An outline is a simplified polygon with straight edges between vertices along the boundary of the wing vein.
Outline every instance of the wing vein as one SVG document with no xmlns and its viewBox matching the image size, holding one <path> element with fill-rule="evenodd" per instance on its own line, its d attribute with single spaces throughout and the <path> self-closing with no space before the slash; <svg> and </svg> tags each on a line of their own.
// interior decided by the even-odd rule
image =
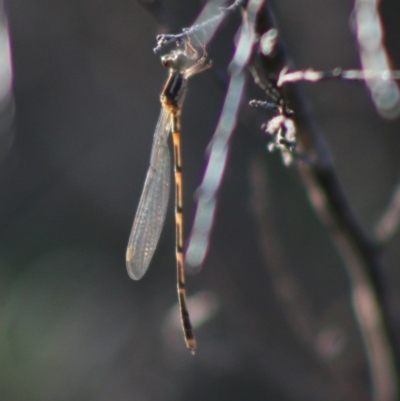
<svg viewBox="0 0 400 401">
<path fill-rule="evenodd" d="M 136 280 L 140 279 L 145 273 L 150 263 L 158 242 L 164 222 L 168 203 L 170 189 L 170 156 L 167 141 L 170 131 L 170 115 L 163 107 L 154 133 L 150 164 L 134 221 L 127 248 L 126 261 L 128 273 L 130 277 Z"/>
</svg>

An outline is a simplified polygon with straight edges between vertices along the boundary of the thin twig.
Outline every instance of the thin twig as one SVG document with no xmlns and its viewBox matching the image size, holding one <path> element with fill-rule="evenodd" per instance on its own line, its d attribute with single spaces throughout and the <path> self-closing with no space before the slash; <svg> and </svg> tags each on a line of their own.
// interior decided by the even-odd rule
<svg viewBox="0 0 400 401">
<path fill-rule="evenodd" d="M 245 82 L 245 69 L 251 57 L 254 43 L 256 39 L 254 29 L 257 14 L 263 5 L 265 0 L 249 0 L 246 10 L 246 17 L 240 29 L 240 35 L 234 56 L 229 66 L 231 77 L 221 116 L 209 148 L 209 159 L 203 179 L 198 191 L 198 204 L 191 234 L 189 240 L 186 256 L 187 264 L 195 269 L 201 266 L 207 254 L 210 234 L 212 228 L 216 206 L 216 198 L 223 178 L 228 155 L 228 143 L 235 128 Z"/>
<path fill-rule="evenodd" d="M 338 66 L 337 68 L 327 71 L 319 71 L 312 69 L 293 71 L 289 71 L 285 67 L 280 73 L 277 85 L 282 86 L 287 83 L 293 83 L 302 81 L 317 82 L 324 80 L 340 79 L 341 80 L 354 80 L 367 81 L 372 79 L 391 80 L 400 80 L 400 71 L 382 70 L 344 70 Z"/>
<path fill-rule="evenodd" d="M 336 173 L 329 150 L 325 142 L 313 123 L 304 101 L 299 92 L 294 89 L 291 98 L 296 115 L 301 117 L 296 118 L 298 140 L 302 149 L 310 154 L 315 154 L 316 162 L 312 164 L 300 163 L 296 164 L 312 205 L 327 229 L 342 258 L 348 272 L 350 279 L 353 307 L 363 340 L 369 363 L 373 397 L 374 401 L 395 401 L 397 396 L 397 376 L 395 359 L 393 348 L 395 344 L 393 335 L 389 341 L 390 323 L 384 306 L 383 289 L 379 273 L 381 267 L 377 244 L 365 230 L 352 209 Z M 264 72 L 264 76 L 268 78 L 271 72 L 275 74 L 283 69 L 287 63 L 286 56 L 283 44 L 279 41 L 273 54 L 266 57 L 260 51 L 260 64 Z M 267 12 L 259 18 L 258 31 L 260 36 L 272 28 L 272 15 Z"/>
<path fill-rule="evenodd" d="M 394 190 L 388 206 L 386 210 L 380 219 L 377 223 L 375 229 L 375 233 L 378 240 L 382 243 L 388 242 L 396 233 L 400 225 L 400 183 L 398 183 Z"/>
<path fill-rule="evenodd" d="M 379 11 L 380 0 L 354 0 L 354 18 L 356 35 L 358 43 L 360 58 L 363 70 L 381 71 L 390 70 L 390 60 L 383 41 L 384 34 Z M 400 113 L 400 92 L 395 82 L 390 78 L 384 79 L 378 76 L 374 76 L 366 78 L 366 83 L 371 95 L 373 101 L 379 113 L 386 118 L 396 118 Z"/>
<path fill-rule="evenodd" d="M 265 159 L 265 153 L 258 152 L 253 157 L 250 173 L 250 177 L 252 200 L 252 209 L 255 219 L 255 223 L 258 228 L 258 235 L 264 260 L 275 291 L 276 298 L 280 305 L 282 311 L 294 334 L 309 350 L 311 354 L 316 356 L 320 364 L 321 371 L 328 371 L 332 377 L 331 385 L 336 389 L 332 399 L 349 400 L 361 399 L 358 386 L 351 379 L 342 366 L 332 363 L 332 359 L 326 357 L 326 349 L 322 349 L 318 340 L 324 331 L 311 306 L 307 292 L 292 270 L 287 260 L 284 247 L 279 237 L 279 231 L 276 225 L 269 184 L 270 180 Z"/>
<path fill-rule="evenodd" d="M 197 20 L 190 28 L 185 28 L 182 33 L 178 34 L 161 35 L 163 36 L 162 40 L 158 42 L 156 48 L 154 48 L 154 53 L 158 56 L 166 51 L 168 52 L 171 47 L 175 47 L 177 43 L 181 43 L 188 39 L 187 38 L 200 33 L 203 32 L 202 43 L 205 47 L 206 46 L 222 21 L 226 16 L 234 12 L 238 9 L 243 6 L 246 0 L 236 0 L 228 7 L 220 8 L 218 14 L 200 23 L 197 21 L 202 19 L 202 13 Z M 213 4 L 210 0 L 208 4 Z M 207 34 L 203 33 L 207 30 Z"/>
<path fill-rule="evenodd" d="M 395 401 L 397 394 L 396 381 L 397 383 L 393 349 L 387 333 L 388 325 L 384 312 L 382 288 L 377 283 L 375 271 L 381 268 L 377 255 L 373 248 L 367 248 L 352 231 L 351 222 L 347 218 L 345 208 L 341 194 L 340 184 L 334 171 L 329 168 L 325 172 L 313 166 L 303 164 L 298 166 L 300 174 L 308 192 L 309 198 L 320 218 L 327 228 L 345 264 L 350 279 L 353 307 L 363 340 L 369 364 L 373 397 L 375 401 Z M 342 198 L 338 204 L 338 198 Z"/>
</svg>

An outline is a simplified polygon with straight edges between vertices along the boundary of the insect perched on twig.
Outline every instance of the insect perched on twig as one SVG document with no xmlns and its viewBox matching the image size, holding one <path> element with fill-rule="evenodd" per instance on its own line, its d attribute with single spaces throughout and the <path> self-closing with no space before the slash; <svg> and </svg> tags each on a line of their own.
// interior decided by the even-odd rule
<svg viewBox="0 0 400 401">
<path fill-rule="evenodd" d="M 171 132 L 173 139 L 175 174 L 175 206 L 176 240 L 177 282 L 178 296 L 185 341 L 188 348 L 194 355 L 196 344 L 187 306 L 183 249 L 183 214 L 182 171 L 180 138 L 181 124 L 181 112 L 189 77 L 201 72 L 210 67 L 211 63 L 207 60 L 207 53 L 204 45 L 201 45 L 201 55 L 191 42 L 190 36 L 183 41 L 175 43 L 175 48 L 161 56 L 162 65 L 169 69 L 169 76 L 160 97 L 162 108 L 154 134 L 150 163 L 141 197 L 129 239 L 126 255 L 126 262 L 129 275 L 132 279 L 138 280 L 144 275 L 149 265 L 157 245 L 164 222 L 169 195 L 170 173 L 170 157 L 167 140 Z M 158 35 L 157 40 L 157 48 L 168 40 L 169 35 Z"/>
</svg>

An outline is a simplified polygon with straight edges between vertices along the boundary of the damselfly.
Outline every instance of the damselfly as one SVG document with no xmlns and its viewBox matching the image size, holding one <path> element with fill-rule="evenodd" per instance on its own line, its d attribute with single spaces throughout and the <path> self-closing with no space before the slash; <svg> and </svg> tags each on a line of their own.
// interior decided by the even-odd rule
<svg viewBox="0 0 400 401">
<path fill-rule="evenodd" d="M 205 46 L 201 45 L 202 55 L 198 53 L 188 36 L 184 41 L 173 44 L 176 47 L 161 57 L 162 65 L 169 69 L 169 76 L 160 97 L 162 107 L 159 119 L 155 129 L 151 154 L 150 165 L 128 243 L 126 258 L 127 269 L 131 278 L 137 280 L 144 275 L 149 265 L 157 245 L 164 222 L 169 195 L 170 173 L 170 157 L 167 140 L 171 132 L 173 137 L 175 172 L 175 210 L 176 234 L 177 289 L 183 329 L 186 345 L 194 354 L 196 343 L 188 311 L 185 284 L 183 228 L 183 214 L 182 171 L 180 138 L 182 106 L 187 89 L 187 82 L 190 77 L 212 66 L 207 60 Z M 161 35 L 157 37 L 158 47 L 169 40 L 169 35 Z"/>
</svg>

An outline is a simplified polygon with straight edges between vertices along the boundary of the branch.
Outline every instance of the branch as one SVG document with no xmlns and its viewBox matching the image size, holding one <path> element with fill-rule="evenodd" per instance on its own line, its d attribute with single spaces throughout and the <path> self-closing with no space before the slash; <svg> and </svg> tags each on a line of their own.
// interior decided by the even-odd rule
<svg viewBox="0 0 400 401">
<path fill-rule="evenodd" d="M 379 6 L 380 0 L 354 0 L 354 14 L 355 30 L 358 44 L 362 70 L 385 71 L 390 71 L 390 61 L 383 42 L 383 29 L 379 13 Z M 400 95 L 398 87 L 391 77 L 384 79 L 382 77 L 375 76 L 366 78 L 366 84 L 371 94 L 372 99 L 378 111 L 383 117 L 390 118 L 396 118 L 400 113 Z"/>
<path fill-rule="evenodd" d="M 5 13 L 3 1 L 0 0 L 0 74 L 1 78 L 0 83 L 0 160 L 2 160 L 9 151 L 13 141 L 14 133 L 14 129 L 15 103 L 13 91 L 13 71 L 9 32 L 7 17 Z"/>
<path fill-rule="evenodd" d="M 159 35 L 157 45 L 153 52 L 157 55 L 160 55 L 169 52 L 171 48 L 175 48 L 179 44 L 183 43 L 190 37 L 195 36 L 201 33 L 202 35 L 201 42 L 205 47 L 211 39 L 225 17 L 234 12 L 243 6 L 246 0 L 235 0 L 229 7 L 219 8 L 219 11 L 217 15 L 213 15 L 215 10 L 215 5 L 213 1 L 209 0 L 209 1 L 193 25 L 189 28 L 184 28 L 182 33 L 178 34 Z M 211 13 L 212 17 L 208 17 Z"/>
<path fill-rule="evenodd" d="M 386 210 L 380 219 L 377 223 L 375 229 L 375 234 L 378 240 L 382 243 L 388 242 L 396 233 L 400 225 L 400 181 L 396 186 Z"/>
<path fill-rule="evenodd" d="M 245 69 L 251 57 L 255 40 L 255 29 L 256 16 L 266 0 L 249 0 L 246 10 L 246 17 L 240 29 L 240 35 L 234 56 L 229 66 L 231 76 L 222 112 L 215 132 L 209 147 L 209 159 L 202 182 L 197 192 L 198 196 L 198 204 L 191 234 L 189 239 L 186 257 L 187 264 L 193 269 L 200 268 L 207 254 L 210 234 L 213 224 L 216 207 L 216 199 L 223 178 L 228 155 L 228 147 L 231 136 L 235 128 L 245 82 Z"/>
<path fill-rule="evenodd" d="M 288 72 L 288 68 L 283 68 L 279 76 L 277 85 L 282 86 L 287 83 L 293 83 L 302 81 L 315 82 L 334 79 L 347 80 L 351 81 L 354 80 L 366 81 L 374 79 L 386 80 L 400 80 L 400 71 L 382 70 L 344 70 L 338 66 L 337 68 L 327 71 L 318 71 L 311 69 Z"/>
<path fill-rule="evenodd" d="M 322 136 L 316 128 L 307 109 L 306 104 L 300 93 L 294 87 L 291 97 L 296 115 L 301 117 L 294 117 L 296 123 L 298 140 L 301 149 L 311 155 L 316 162 L 310 164 L 298 162 L 296 165 L 312 205 L 327 229 L 342 258 L 350 278 L 353 307 L 360 329 L 368 359 L 372 385 L 373 399 L 377 401 L 394 401 L 397 396 L 397 376 L 395 358 L 393 347 L 395 346 L 394 335 L 390 336 L 390 322 L 384 306 L 383 289 L 379 274 L 382 269 L 377 244 L 365 230 L 353 210 L 349 202 L 337 175 L 329 150 Z M 273 77 L 279 77 L 282 70 L 287 64 L 287 57 L 282 42 L 278 41 L 274 50 L 267 55 L 259 52 L 259 68 L 268 81 Z M 272 28 L 273 22 L 271 14 L 267 10 L 258 20 L 257 30 L 260 37 Z"/>
</svg>

